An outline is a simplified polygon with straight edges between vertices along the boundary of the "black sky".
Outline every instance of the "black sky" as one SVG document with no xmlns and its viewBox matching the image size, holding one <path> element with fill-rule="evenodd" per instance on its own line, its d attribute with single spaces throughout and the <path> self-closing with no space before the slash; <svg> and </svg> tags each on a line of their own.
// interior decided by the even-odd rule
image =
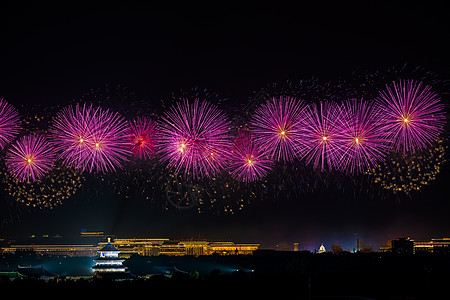
<svg viewBox="0 0 450 300">
<path fill-rule="evenodd" d="M 448 79 L 450 64 L 448 38 L 449 21 L 444 7 L 425 4 L 365 2 L 345 6 L 339 1 L 335 4 L 298 5 L 294 7 L 241 8 L 225 6 L 208 9 L 190 7 L 156 11 L 149 6 L 93 7 L 49 7 L 38 5 L 0 6 L 0 96 L 17 106 L 38 103 L 49 105 L 67 103 L 89 90 L 110 84 L 127 86 L 148 103 L 157 103 L 173 91 L 197 86 L 215 91 L 237 103 L 245 100 L 255 90 L 272 82 L 316 76 L 325 79 L 350 76 L 352 71 L 376 70 L 406 63 L 423 66 Z M 354 240 L 354 231 L 373 244 L 401 235 L 423 238 L 450 236 L 450 223 L 445 216 L 450 206 L 446 201 L 448 174 L 448 166 L 437 181 L 421 194 L 407 200 L 385 202 L 354 198 L 350 195 L 312 196 L 294 203 L 260 205 L 237 216 L 221 217 L 196 215 L 180 212 L 161 213 L 149 204 L 136 201 L 125 204 L 119 200 L 101 199 L 97 201 L 72 201 L 55 210 L 23 215 L 20 222 L 15 222 L 2 229 L 5 235 L 27 235 L 35 231 L 76 235 L 81 227 L 96 229 L 119 235 L 221 238 L 255 241 L 270 246 L 281 241 L 311 243 L 311 247 L 324 240 L 328 242 Z"/>
</svg>

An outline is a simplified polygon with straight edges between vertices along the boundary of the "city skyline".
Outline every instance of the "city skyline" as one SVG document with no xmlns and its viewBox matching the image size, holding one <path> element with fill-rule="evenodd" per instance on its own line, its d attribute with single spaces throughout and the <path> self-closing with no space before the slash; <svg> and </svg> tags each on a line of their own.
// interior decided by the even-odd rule
<svg viewBox="0 0 450 300">
<path fill-rule="evenodd" d="M 89 257 L 96 256 L 100 249 L 110 244 L 121 252 L 120 258 L 129 258 L 134 255 L 143 256 L 185 256 L 222 255 L 253 255 L 257 250 L 268 251 L 294 252 L 303 251 L 320 254 L 325 253 L 341 254 L 346 253 L 388 253 L 409 255 L 414 254 L 425 254 L 448 255 L 450 251 L 450 237 L 431 238 L 418 240 L 413 237 L 399 237 L 388 240 L 381 246 L 375 247 L 364 242 L 356 234 L 353 248 L 346 248 L 344 241 L 336 241 L 331 244 L 321 243 L 317 247 L 306 249 L 303 243 L 295 242 L 291 243 L 281 242 L 269 248 L 261 248 L 260 243 L 238 242 L 229 239 L 225 240 L 217 240 L 202 238 L 179 238 L 175 239 L 164 237 L 118 237 L 99 231 L 88 231 L 83 228 L 80 233 L 81 239 L 77 242 L 66 239 L 59 234 L 52 236 L 45 234 L 41 236 L 33 235 L 21 240 L 15 240 L 1 239 L 0 251 L 4 254 L 17 254 L 21 256 L 26 253 L 32 253 L 39 256 Z"/>
</svg>

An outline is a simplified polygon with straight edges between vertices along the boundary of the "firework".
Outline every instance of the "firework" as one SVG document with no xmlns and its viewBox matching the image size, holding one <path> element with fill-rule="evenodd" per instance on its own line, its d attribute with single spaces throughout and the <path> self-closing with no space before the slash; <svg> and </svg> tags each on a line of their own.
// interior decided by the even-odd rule
<svg viewBox="0 0 450 300">
<path fill-rule="evenodd" d="M 302 101 L 289 97 L 282 97 L 278 98 L 273 98 L 257 108 L 251 121 L 251 130 L 255 137 L 254 142 L 277 161 L 291 161 L 302 153 L 304 147 L 302 136 L 302 119 L 305 108 Z"/>
<path fill-rule="evenodd" d="M 0 148 L 4 149 L 4 146 L 12 141 L 19 132 L 20 126 L 20 118 L 18 113 L 16 109 L 10 104 L 2 98 L 0 98 Z"/>
<path fill-rule="evenodd" d="M 25 182 L 33 182 L 40 179 L 52 169 L 54 161 L 53 150 L 50 143 L 42 136 L 38 135 L 29 135 L 24 137 L 23 137 L 13 144 L 6 154 L 6 161 L 8 170 L 11 175 L 20 181 Z"/>
<path fill-rule="evenodd" d="M 117 113 L 108 110 L 104 110 L 99 107 L 94 110 L 94 112 L 90 120 L 90 125 L 88 128 L 88 144 L 91 151 L 88 160 L 87 164 L 89 171 L 104 172 L 112 171 L 122 167 L 122 163 L 127 160 L 130 153 L 127 142 L 127 124 L 124 119 Z"/>
<path fill-rule="evenodd" d="M 340 134 L 342 150 L 339 165 L 340 169 L 351 174 L 364 173 L 370 168 L 375 166 L 382 161 L 389 150 L 390 145 L 389 140 L 385 138 L 385 134 L 382 128 L 382 117 L 375 110 L 372 104 L 362 100 L 353 99 L 344 102 L 340 108 L 340 116 L 336 121 Z"/>
<path fill-rule="evenodd" d="M 68 165 L 91 172 L 106 172 L 115 170 L 122 167 L 123 161 L 127 160 L 129 153 L 127 139 L 127 130 L 126 123 L 122 117 L 117 113 L 97 107 L 82 105 L 77 105 L 74 107 L 67 107 L 59 112 L 51 127 L 52 139 L 54 145 L 59 154 L 58 159 L 62 159 Z"/>
<path fill-rule="evenodd" d="M 445 121 L 445 115 L 444 106 L 441 102 L 439 96 L 431 90 L 431 86 L 426 86 L 422 88 L 422 82 L 406 81 L 402 80 L 398 82 L 393 81 L 393 87 L 386 86 L 386 90 L 380 92 L 377 102 L 380 112 L 384 116 L 383 125 L 381 129 L 386 132 L 388 138 L 393 141 L 395 149 L 404 153 L 409 152 L 414 153 L 415 151 L 424 149 L 439 137 L 443 130 L 443 126 Z"/>
<path fill-rule="evenodd" d="M 227 116 L 215 106 L 205 101 L 199 101 L 197 98 L 192 104 L 186 99 L 169 108 L 171 109 L 162 117 L 158 142 L 162 162 L 168 162 L 168 167 L 175 170 L 176 173 L 182 172 L 186 175 L 191 175 L 195 178 L 200 178 L 213 175 L 225 167 L 231 145 L 229 130 L 229 122 Z"/>
<path fill-rule="evenodd" d="M 248 182 L 259 180 L 269 173 L 273 166 L 273 162 L 265 152 L 257 145 L 253 141 L 250 135 L 246 134 L 241 138 L 237 138 L 231 151 L 229 170 L 232 176 L 238 180 Z"/>
<path fill-rule="evenodd" d="M 59 153 L 58 158 L 62 160 L 66 165 L 73 166 L 77 168 L 83 168 L 84 158 L 90 156 L 90 151 L 88 141 L 88 129 L 90 116 L 92 107 L 76 105 L 77 106 L 70 106 L 63 109 L 58 113 L 50 128 L 52 141 L 54 145 L 56 152 Z"/>
<path fill-rule="evenodd" d="M 307 106 L 304 121 L 304 133 L 301 137 L 306 145 L 305 147 L 304 156 L 307 164 L 312 164 L 314 168 L 320 168 L 322 171 L 327 169 L 330 170 L 339 168 L 338 163 L 342 154 L 342 135 L 339 129 L 336 125 L 340 116 L 340 112 L 338 106 L 335 102 L 320 102 L 320 103 Z"/>
<path fill-rule="evenodd" d="M 372 179 L 374 183 L 379 185 L 384 189 L 392 191 L 394 194 L 401 193 L 410 194 L 422 190 L 425 186 L 429 186 L 437 177 L 447 160 L 446 156 L 448 152 L 448 140 L 439 140 L 423 151 L 417 151 L 413 154 L 409 153 L 406 154 L 394 153 L 387 157 L 385 161 L 376 167 L 370 169 L 367 173 Z"/>
<path fill-rule="evenodd" d="M 156 123 L 152 120 L 148 118 L 143 117 L 139 117 L 134 120 L 131 123 L 128 131 L 129 143 L 131 146 L 131 151 L 134 157 L 141 159 L 149 159 L 153 157 L 155 153 L 156 131 Z"/>
<path fill-rule="evenodd" d="M 3 186 L 7 195 L 16 202 L 28 207 L 43 209 L 47 208 L 51 209 L 60 205 L 66 200 L 74 195 L 81 187 L 84 180 L 84 177 L 75 170 L 64 165 L 60 162 L 56 162 L 51 172 L 49 172 L 43 179 L 33 182 L 19 182 L 6 172 L 2 179 Z"/>
</svg>

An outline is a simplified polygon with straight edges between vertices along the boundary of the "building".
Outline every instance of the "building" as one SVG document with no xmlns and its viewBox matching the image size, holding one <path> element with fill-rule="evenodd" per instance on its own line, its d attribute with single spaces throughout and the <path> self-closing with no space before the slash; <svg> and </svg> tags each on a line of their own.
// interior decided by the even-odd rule
<svg viewBox="0 0 450 300">
<path fill-rule="evenodd" d="M 127 272 L 127 268 L 122 263 L 126 260 L 119 257 L 120 250 L 114 247 L 108 239 L 107 243 L 102 249 L 98 250 L 99 257 L 94 260 L 95 264 L 92 268 L 94 271 L 94 277 L 99 278 L 104 278 L 120 280 L 128 279 L 132 279 L 133 276 Z"/>
<path fill-rule="evenodd" d="M 414 254 L 414 240 L 412 240 L 408 237 L 409 238 L 401 238 L 394 240 L 392 240 L 392 253 L 401 254 Z"/>
<path fill-rule="evenodd" d="M 124 239 L 111 239 L 111 243 L 120 253 L 120 257 L 127 258 L 136 254 L 142 256 L 156 256 L 161 255 L 176 256 L 193 255 L 191 256 L 212 255 L 251 255 L 255 251 L 259 249 L 259 244 L 253 243 L 236 243 L 228 241 L 186 240 L 172 240 L 165 238 L 128 238 Z M 108 242 L 100 241 L 100 242 L 87 245 L 76 245 L 34 244 L 20 244 L 6 245 L 0 249 L 0 253 L 34 252 L 37 255 L 72 256 L 84 256 L 93 257 L 97 256 L 98 250 L 106 246 Z"/>
<path fill-rule="evenodd" d="M 430 241 L 416 241 L 409 238 L 401 238 L 393 240 L 389 240 L 385 246 L 380 248 L 380 252 L 390 252 L 400 254 L 414 254 L 425 253 L 446 254 L 450 254 L 450 238 L 431 239 Z"/>
<path fill-rule="evenodd" d="M 323 244 L 324 243 L 322 243 L 318 251 L 319 255 L 321 253 L 326 253 L 326 249 Z"/>
<path fill-rule="evenodd" d="M 446 254 L 450 254 L 450 238 L 442 238 L 438 239 L 431 239 L 431 241 L 414 241 L 414 252 L 417 253 L 425 253 Z"/>
<path fill-rule="evenodd" d="M 252 255 L 254 251 L 258 250 L 260 244 L 248 244 L 229 242 L 209 242 L 205 249 L 204 255 L 211 255 L 215 254 L 224 255 Z"/>
<path fill-rule="evenodd" d="M 254 244 L 227 242 L 212 242 L 204 240 L 180 240 L 158 239 L 114 239 L 112 243 L 115 247 L 121 251 L 120 255 L 123 257 L 129 257 L 134 254 L 145 256 L 156 256 L 161 255 L 178 256 L 191 255 L 195 256 L 206 255 L 251 255 L 255 251 L 259 249 L 259 244 Z M 100 247 L 106 243 L 99 243 Z"/>
<path fill-rule="evenodd" d="M 158 239 L 160 238 L 150 238 L 134 239 L 136 238 L 131 239 L 125 238 L 127 239 L 113 239 L 112 243 L 115 247 L 121 251 L 120 255 L 124 257 L 129 257 L 134 254 L 137 254 L 143 256 L 150 256 L 159 255 L 160 251 L 161 245 L 169 242 L 169 239 L 164 238 Z M 99 246 L 105 245 L 105 243 L 100 242 Z"/>
<path fill-rule="evenodd" d="M 2 248 L 0 252 L 9 253 L 33 252 L 37 255 L 41 255 L 68 256 L 72 257 L 79 256 L 85 256 L 92 257 L 96 256 L 98 251 L 99 247 L 95 245 L 71 245 L 37 244 L 13 244 Z"/>
<path fill-rule="evenodd" d="M 104 232 L 100 231 L 88 231 L 84 228 L 83 227 L 80 231 L 80 237 L 85 238 L 93 238 L 91 237 L 99 238 L 103 238 L 104 236 Z"/>
<path fill-rule="evenodd" d="M 108 236 L 102 231 L 88 231 L 87 229 L 83 228 L 82 228 L 80 232 L 80 238 L 84 241 L 81 243 L 86 244 L 98 244 L 98 243 L 106 240 Z"/>
</svg>

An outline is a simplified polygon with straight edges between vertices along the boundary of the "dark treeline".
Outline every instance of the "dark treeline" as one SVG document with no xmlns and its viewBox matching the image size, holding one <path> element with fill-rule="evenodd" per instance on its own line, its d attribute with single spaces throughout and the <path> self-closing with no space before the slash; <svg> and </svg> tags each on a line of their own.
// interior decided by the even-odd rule
<svg viewBox="0 0 450 300">
<path fill-rule="evenodd" d="M 227 256 L 199 257 L 198 260 L 207 260 L 214 263 L 240 266 L 240 269 L 226 273 L 216 268 L 207 274 L 196 272 L 174 272 L 169 275 L 157 275 L 147 278 L 137 276 L 133 281 L 111 281 L 100 279 L 88 279 L 70 280 L 63 277 L 46 281 L 29 278 L 20 280 L 1 279 L 0 288 L 21 291 L 45 291 L 66 293 L 70 291 L 77 293 L 113 293 L 118 290 L 169 293 L 170 296 L 196 295 L 237 296 L 241 298 L 252 296 L 276 295 L 304 299 L 319 297 L 353 296 L 366 297 L 370 299 L 429 299 L 437 295 L 444 295 L 450 278 L 450 256 L 426 254 L 422 255 L 400 255 L 380 253 L 365 253 L 355 254 L 345 253 L 338 255 L 328 253 L 319 255 L 306 252 L 261 252 L 251 256 Z"/>
</svg>

